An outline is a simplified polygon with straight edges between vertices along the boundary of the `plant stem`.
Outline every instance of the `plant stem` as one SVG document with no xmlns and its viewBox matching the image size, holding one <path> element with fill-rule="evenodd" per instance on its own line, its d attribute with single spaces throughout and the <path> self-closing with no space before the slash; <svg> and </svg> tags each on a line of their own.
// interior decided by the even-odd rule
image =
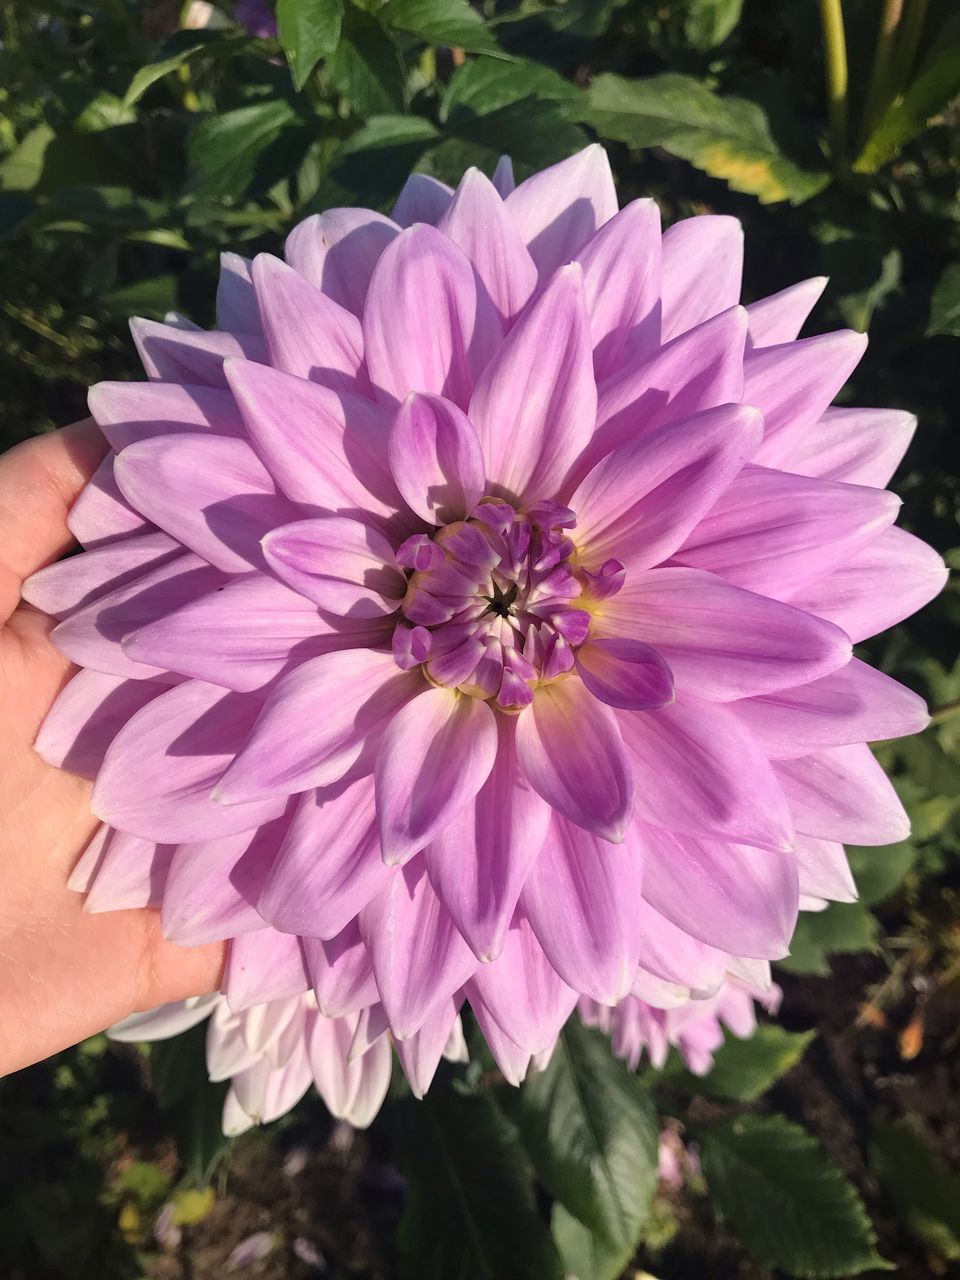
<svg viewBox="0 0 960 1280">
<path fill-rule="evenodd" d="M 848 89 L 848 73 L 845 34 L 841 0 L 819 0 L 820 12 L 824 43 L 827 98 L 829 119 L 831 156 L 834 174 L 839 179 L 846 177 L 848 160 L 847 151 L 848 113 L 847 99 Z"/>
<path fill-rule="evenodd" d="M 904 92 L 913 69 L 925 22 L 928 0 L 906 0 L 905 13 L 901 26 L 890 74 L 889 91 L 891 101 Z"/>
<path fill-rule="evenodd" d="M 861 141 L 866 142 L 882 112 L 891 100 L 890 72 L 897 35 L 904 9 L 904 0 L 885 0 L 878 29 L 872 69 L 861 124 Z"/>
</svg>

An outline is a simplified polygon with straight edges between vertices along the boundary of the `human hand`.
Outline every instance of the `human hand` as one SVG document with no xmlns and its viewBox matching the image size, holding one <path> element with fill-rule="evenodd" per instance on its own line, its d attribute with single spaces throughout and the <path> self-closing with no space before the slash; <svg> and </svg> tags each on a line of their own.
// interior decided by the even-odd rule
<svg viewBox="0 0 960 1280">
<path fill-rule="evenodd" d="M 86 915 L 83 897 L 66 889 L 70 872 L 98 824 L 88 808 L 92 783 L 47 765 L 32 749 L 37 731 L 52 702 L 71 674 L 71 666 L 48 639 L 54 622 L 19 599 L 23 580 L 74 545 L 65 521 L 70 507 L 105 453 L 106 445 L 91 419 L 17 446 L 0 458 L 0 778 L 0 1075 L 29 1065 L 132 1013 L 170 1001 L 215 990 L 224 958 L 222 944 L 185 949 L 163 939 L 158 912 L 152 908 Z"/>
</svg>

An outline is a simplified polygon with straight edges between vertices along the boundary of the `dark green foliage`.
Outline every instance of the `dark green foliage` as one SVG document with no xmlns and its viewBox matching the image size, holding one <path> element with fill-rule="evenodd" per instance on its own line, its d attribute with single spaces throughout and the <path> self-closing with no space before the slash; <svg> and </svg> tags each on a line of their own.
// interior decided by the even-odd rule
<svg viewBox="0 0 960 1280">
<path fill-rule="evenodd" d="M 704 1171 L 717 1211 L 728 1221 L 754 1256 L 799 1277 L 845 1277 L 885 1265 L 875 1251 L 875 1237 L 861 1199 L 839 1169 L 824 1157 L 809 1134 L 779 1115 L 765 1117 L 743 1116 L 721 1122 L 708 1129 L 703 1150 Z"/>
</svg>

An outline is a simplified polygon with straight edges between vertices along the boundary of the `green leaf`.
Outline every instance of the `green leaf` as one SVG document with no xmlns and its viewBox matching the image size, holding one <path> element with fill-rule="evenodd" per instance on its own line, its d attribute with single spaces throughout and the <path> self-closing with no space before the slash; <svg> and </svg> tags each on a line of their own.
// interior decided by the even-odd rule
<svg viewBox="0 0 960 1280">
<path fill-rule="evenodd" d="M 724 1044 L 715 1054 L 713 1066 L 707 1075 L 701 1077 L 685 1071 L 669 1077 L 669 1083 L 688 1088 L 690 1092 L 750 1102 L 755 1100 L 799 1062 L 817 1032 L 792 1033 L 775 1024 L 758 1026 L 752 1038 L 741 1040 L 727 1032 Z"/>
<path fill-rule="evenodd" d="M 382 116 L 373 118 L 348 138 L 334 153 L 328 175 L 304 212 L 346 204 L 362 204 L 378 207 L 395 197 L 409 173 L 424 154 L 437 143 L 440 134 L 428 120 L 414 116 Z"/>
<path fill-rule="evenodd" d="M 889 106 L 875 127 L 853 166 L 856 172 L 873 173 L 894 158 L 907 143 L 924 131 L 936 116 L 943 112 L 960 92 L 960 19 L 952 18 L 938 34 L 927 59 L 909 88 Z"/>
<path fill-rule="evenodd" d="M 451 1073 L 445 1072 L 421 1103 L 409 1098 L 395 1105 L 395 1115 L 404 1130 L 397 1149 L 403 1152 L 409 1194 L 397 1238 L 401 1278 L 409 1280 L 563 1280 L 561 1264 L 546 1227 L 535 1208 L 530 1167 L 509 1123 L 490 1096 L 466 1094 L 450 1087 Z"/>
<path fill-rule="evenodd" d="M 828 955 L 874 950 L 880 926 L 876 918 L 862 902 L 848 903 L 832 903 L 822 912 L 801 912 L 790 946 L 790 955 L 776 963 L 787 972 L 824 976 L 830 973 Z"/>
<path fill-rule="evenodd" d="M 575 122 L 581 118 L 586 105 L 584 92 L 550 69 L 531 62 L 505 63 L 486 58 L 466 62 L 454 73 L 441 104 L 440 117 L 445 124 L 446 140 L 431 160 L 432 171 L 442 178 L 456 182 L 466 167 L 474 165 L 490 173 L 504 150 L 508 146 L 519 177 L 570 155 L 585 145 L 588 138 Z"/>
<path fill-rule="evenodd" d="M 742 15 L 743 0 L 689 0 L 687 12 L 684 21 L 684 33 L 691 46 L 701 52 L 709 51 L 725 41 L 739 23 Z"/>
<path fill-rule="evenodd" d="M 623 1270 L 622 1249 L 611 1245 L 603 1238 L 593 1233 L 558 1202 L 553 1209 L 551 1224 L 552 1233 L 567 1273 L 566 1280 L 618 1280 Z"/>
<path fill-rule="evenodd" d="M 857 886 L 859 901 L 866 906 L 871 906 L 890 896 L 899 886 L 917 858 L 917 849 L 909 840 L 897 844 L 880 847 L 846 846 L 847 857 Z"/>
<path fill-rule="evenodd" d="M 699 81 L 688 76 L 669 73 L 642 80 L 628 80 L 610 73 L 597 76 L 590 86 L 588 120 L 602 136 L 622 141 L 636 149 L 657 146 L 685 159 L 712 176 L 726 180 L 734 190 L 756 195 L 763 204 L 787 200 L 795 204 L 805 201 L 828 185 L 828 173 L 800 168 L 777 147 L 766 114 L 760 106 L 743 98 L 719 96 Z"/>
<path fill-rule="evenodd" d="M 234 33 L 226 34 L 201 30 L 180 32 L 163 46 L 162 56 L 139 69 L 133 77 L 123 100 L 123 107 L 132 107 L 153 84 L 202 54 L 213 57 L 231 56 L 249 43 L 248 36 Z"/>
<path fill-rule="evenodd" d="M 960 1261 L 960 1178 L 954 1177 L 905 1120 L 890 1124 L 878 1120 L 870 1147 L 870 1167 L 893 1198 L 901 1221 L 929 1252 L 946 1261 Z"/>
<path fill-rule="evenodd" d="M 276 98 L 206 118 L 198 122 L 188 138 L 187 151 L 191 190 L 196 193 L 237 197 L 243 194 L 252 182 L 263 153 L 297 117 L 288 101 Z"/>
<path fill-rule="evenodd" d="M 27 133 L 19 144 L 0 165 L 0 188 L 6 191 L 26 192 L 32 190 L 38 182 L 43 171 L 45 154 L 55 136 L 53 129 L 46 125 L 38 125 Z"/>
<path fill-rule="evenodd" d="M 886 1265 L 876 1252 L 874 1231 L 860 1197 L 838 1167 L 827 1159 L 807 1131 L 781 1116 L 744 1115 L 719 1122 L 706 1131 L 702 1152 L 703 1168 L 717 1212 L 730 1224 L 750 1253 L 764 1263 L 800 1277 L 846 1277 Z"/>
<path fill-rule="evenodd" d="M 353 112 L 363 117 L 389 114 L 405 108 L 405 71 L 396 45 L 376 19 L 351 5 L 345 12 L 341 41 L 327 60 L 326 70 L 338 92 L 346 98 Z"/>
<path fill-rule="evenodd" d="M 319 61 L 333 52 L 339 40 L 343 15 L 343 0 L 278 0 L 276 10 L 279 39 L 290 64 L 291 73 L 295 87 L 300 91 Z"/>
<path fill-rule="evenodd" d="M 607 1039 L 575 1018 L 568 1021 L 546 1070 L 530 1075 L 520 1090 L 506 1096 L 503 1102 L 517 1126 L 541 1180 L 554 1197 L 609 1248 L 609 1254 L 623 1264 L 630 1258 L 648 1214 L 658 1174 L 658 1125 L 649 1094 L 621 1060 L 613 1056 Z"/>
<path fill-rule="evenodd" d="M 934 289 L 931 299 L 929 320 L 926 332 L 927 336 L 941 335 L 960 336 L 960 263 L 954 263 L 946 268 L 940 276 Z"/>
<path fill-rule="evenodd" d="M 205 1053 L 206 1027 L 203 1023 L 171 1039 L 152 1044 L 150 1054 L 152 1081 L 158 1104 L 166 1113 L 175 1137 L 178 1155 L 185 1174 L 194 1183 L 202 1186 L 208 1182 L 216 1163 L 229 1144 L 222 1132 L 222 1113 L 229 1082 L 210 1084 L 207 1075 Z"/>
<path fill-rule="evenodd" d="M 430 45 L 458 47 L 468 52 L 483 53 L 496 53 L 500 52 L 493 36 L 480 15 L 467 0 L 389 0 L 379 15 L 387 25 L 418 37 Z"/>
<path fill-rule="evenodd" d="M 132 282 L 121 287 L 112 289 L 100 296 L 99 303 L 106 311 L 125 317 L 133 315 L 161 319 L 167 312 L 176 308 L 178 297 L 178 277 L 173 274 L 164 274 Z"/>
</svg>

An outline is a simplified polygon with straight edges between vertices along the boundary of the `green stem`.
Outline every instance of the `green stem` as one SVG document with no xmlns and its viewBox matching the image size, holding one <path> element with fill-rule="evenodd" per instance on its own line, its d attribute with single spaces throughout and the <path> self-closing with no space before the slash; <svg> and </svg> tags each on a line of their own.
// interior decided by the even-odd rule
<svg viewBox="0 0 960 1280">
<path fill-rule="evenodd" d="M 885 0 L 879 24 L 873 63 L 861 124 L 861 138 L 864 143 L 870 135 L 883 110 L 891 100 L 890 83 L 890 72 L 897 35 L 903 13 L 904 0 Z"/>
<path fill-rule="evenodd" d="M 906 0 L 905 14 L 901 26 L 890 74 L 890 97 L 891 101 L 904 92 L 913 69 L 923 32 L 927 10 L 928 0 Z"/>
<path fill-rule="evenodd" d="M 820 13 L 824 44 L 827 99 L 829 119 L 831 157 L 835 176 L 839 179 L 845 178 L 847 171 L 848 95 L 848 74 L 845 33 L 841 0 L 819 0 Z"/>
</svg>

